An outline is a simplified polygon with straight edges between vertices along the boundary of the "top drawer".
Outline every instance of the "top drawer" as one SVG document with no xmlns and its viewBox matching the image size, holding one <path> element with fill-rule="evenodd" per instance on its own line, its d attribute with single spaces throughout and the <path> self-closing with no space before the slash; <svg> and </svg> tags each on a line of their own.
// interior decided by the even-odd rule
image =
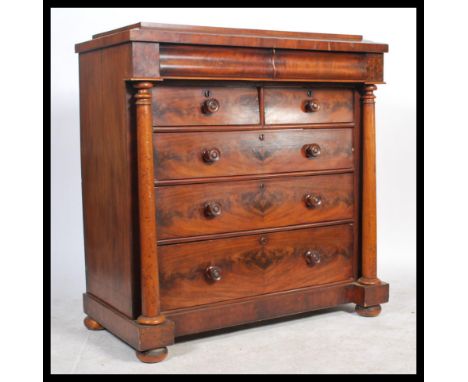
<svg viewBox="0 0 468 382">
<path fill-rule="evenodd" d="M 156 86 L 153 90 L 153 126 L 185 126 L 208 125 L 255 125 L 260 123 L 258 91 L 256 87 L 219 87 L 209 86 L 205 87 L 185 86 Z"/>
<path fill-rule="evenodd" d="M 352 89 L 316 88 L 307 88 L 265 87 L 264 92 L 265 114 L 265 123 L 274 125 L 277 124 L 303 124 L 326 123 L 353 122 L 353 93 Z"/>
</svg>

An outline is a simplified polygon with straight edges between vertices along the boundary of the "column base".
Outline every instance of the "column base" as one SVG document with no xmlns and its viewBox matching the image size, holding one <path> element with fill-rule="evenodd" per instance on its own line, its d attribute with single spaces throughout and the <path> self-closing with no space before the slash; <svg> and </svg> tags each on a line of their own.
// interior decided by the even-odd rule
<svg viewBox="0 0 468 382">
<path fill-rule="evenodd" d="M 136 321 L 140 324 L 143 325 L 157 325 L 161 324 L 165 321 L 165 317 L 163 315 L 160 315 L 152 317 L 140 316 L 139 316 Z"/>
<path fill-rule="evenodd" d="M 357 280 L 360 284 L 369 285 L 378 285 L 382 284 L 381 280 L 377 278 L 371 278 L 365 277 L 363 276 Z"/>
</svg>

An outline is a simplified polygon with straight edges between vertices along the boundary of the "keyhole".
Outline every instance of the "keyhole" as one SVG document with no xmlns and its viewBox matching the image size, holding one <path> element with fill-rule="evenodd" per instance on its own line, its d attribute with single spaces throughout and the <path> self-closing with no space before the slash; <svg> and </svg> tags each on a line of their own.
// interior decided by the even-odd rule
<svg viewBox="0 0 468 382">
<path fill-rule="evenodd" d="M 262 142 L 264 139 L 264 134 L 260 134 L 259 137 L 259 138 Z"/>
<path fill-rule="evenodd" d="M 210 97 L 211 93 L 209 90 L 205 90 L 204 92 L 204 96 L 207 98 Z"/>
<path fill-rule="evenodd" d="M 307 91 L 307 96 L 310 97 L 311 97 L 312 93 L 312 91 L 310 90 Z"/>
</svg>

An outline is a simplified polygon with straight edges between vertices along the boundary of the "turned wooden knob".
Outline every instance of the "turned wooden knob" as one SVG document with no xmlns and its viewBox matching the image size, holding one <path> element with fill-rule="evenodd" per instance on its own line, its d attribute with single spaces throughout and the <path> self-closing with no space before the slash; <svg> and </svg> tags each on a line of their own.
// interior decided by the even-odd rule
<svg viewBox="0 0 468 382">
<path fill-rule="evenodd" d="M 311 100 L 310 100 L 306 102 L 304 108 L 306 113 L 307 112 L 316 112 L 320 110 L 320 106 L 317 101 Z"/>
<path fill-rule="evenodd" d="M 321 151 L 321 149 L 319 145 L 314 143 L 315 144 L 305 145 L 304 147 L 304 151 L 307 158 L 312 158 L 317 157 L 320 155 Z"/>
<path fill-rule="evenodd" d="M 222 277 L 220 268 L 216 266 L 210 266 L 206 269 L 205 274 L 206 276 L 209 280 L 214 281 L 220 281 Z"/>
<path fill-rule="evenodd" d="M 204 149 L 202 152 L 202 158 L 205 163 L 213 163 L 219 160 L 220 158 L 221 153 L 220 152 L 217 148 L 212 148 L 214 149 Z"/>
<path fill-rule="evenodd" d="M 204 208 L 204 212 L 205 216 L 209 218 L 213 218 L 217 216 L 221 215 L 221 206 L 219 203 L 213 202 L 206 202 Z"/>
<path fill-rule="evenodd" d="M 220 106 L 219 101 L 213 98 L 211 98 L 206 100 L 205 100 L 202 106 L 202 112 L 205 114 L 210 114 L 214 113 L 218 111 Z"/>
<path fill-rule="evenodd" d="M 304 254 L 306 261 L 309 266 L 314 266 L 319 263 L 321 259 L 319 251 L 309 250 L 304 253 Z"/>
<path fill-rule="evenodd" d="M 312 194 L 309 194 L 305 195 L 305 202 L 307 207 L 310 208 L 317 208 L 321 206 L 322 204 L 322 200 L 320 196 L 318 195 Z"/>
</svg>

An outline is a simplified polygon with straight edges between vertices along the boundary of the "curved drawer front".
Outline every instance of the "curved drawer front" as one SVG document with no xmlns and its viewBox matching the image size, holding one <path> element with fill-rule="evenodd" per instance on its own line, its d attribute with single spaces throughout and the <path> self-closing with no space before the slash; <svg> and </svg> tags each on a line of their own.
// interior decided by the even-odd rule
<svg viewBox="0 0 468 382">
<path fill-rule="evenodd" d="M 349 219 L 353 217 L 353 174 L 339 174 L 262 180 L 198 184 L 187 186 L 174 186 L 156 187 L 156 195 L 158 234 L 158 239 L 165 239 L 257 229 L 278 227 L 332 220 Z"/>
<path fill-rule="evenodd" d="M 177 179 L 256 174 L 265 174 L 281 172 L 322 170 L 333 169 L 348 169 L 353 168 L 353 129 L 344 129 L 317 129 L 270 131 L 224 132 L 190 133 L 181 134 L 173 133 L 166 133 L 154 134 L 153 146 L 154 144 L 155 176 L 157 180 Z"/>
<path fill-rule="evenodd" d="M 156 86 L 153 90 L 152 104 L 153 108 L 153 126 L 185 126 L 218 125 L 254 125 L 260 123 L 258 92 L 257 87 L 223 87 L 209 86 L 205 87 L 185 86 Z"/>
<path fill-rule="evenodd" d="M 160 246 L 158 250 L 161 293 L 161 307 L 164 311 L 180 308 L 292 289 L 347 280 L 353 277 L 352 261 L 353 255 L 353 228 L 347 224 L 334 226 L 298 230 L 261 235 L 256 235 L 220 240 L 213 240 L 184 244 Z"/>
<path fill-rule="evenodd" d="M 277 124 L 303 124 L 328 123 L 353 122 L 354 118 L 353 90 L 342 88 L 307 88 L 265 87 L 264 91 L 265 115 L 265 123 L 274 125 Z"/>
</svg>

